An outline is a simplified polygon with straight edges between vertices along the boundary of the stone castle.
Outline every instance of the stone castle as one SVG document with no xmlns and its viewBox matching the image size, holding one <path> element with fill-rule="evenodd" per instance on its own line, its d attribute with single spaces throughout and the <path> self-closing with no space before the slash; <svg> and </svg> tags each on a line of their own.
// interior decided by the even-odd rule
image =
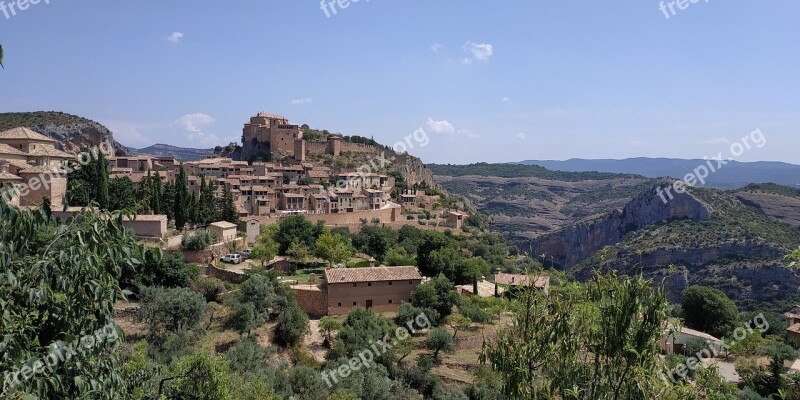
<svg viewBox="0 0 800 400">
<path fill-rule="evenodd" d="M 287 118 L 279 115 L 261 112 L 250 118 L 249 122 L 244 124 L 242 139 L 242 160 L 249 160 L 259 157 L 263 159 L 272 158 L 283 158 L 290 157 L 303 163 L 308 152 L 328 154 L 338 158 L 342 152 L 365 153 L 377 154 L 382 150 L 375 146 L 358 143 L 345 142 L 342 137 L 334 135 L 329 136 L 327 141 L 308 141 L 303 138 L 303 129 L 297 125 L 290 124 Z"/>
</svg>

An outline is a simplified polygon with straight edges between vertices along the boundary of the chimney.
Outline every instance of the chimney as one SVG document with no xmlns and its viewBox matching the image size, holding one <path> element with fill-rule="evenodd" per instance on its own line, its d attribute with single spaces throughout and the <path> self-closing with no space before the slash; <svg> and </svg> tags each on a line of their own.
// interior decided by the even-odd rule
<svg viewBox="0 0 800 400">
<path fill-rule="evenodd" d="M 370 258 L 369 263 L 370 261 L 370 266 L 371 268 L 375 268 L 376 266 L 376 260 L 374 258 Z"/>
<path fill-rule="evenodd" d="M 1 162 L 0 163 L 0 173 L 5 173 L 3 174 L 9 173 L 9 167 L 10 163 L 7 161 L 3 161 Z"/>
</svg>

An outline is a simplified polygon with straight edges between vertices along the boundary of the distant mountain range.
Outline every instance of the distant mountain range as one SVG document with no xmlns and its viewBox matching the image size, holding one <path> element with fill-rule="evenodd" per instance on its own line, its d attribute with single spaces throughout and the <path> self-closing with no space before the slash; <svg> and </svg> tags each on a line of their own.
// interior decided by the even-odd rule
<svg viewBox="0 0 800 400">
<path fill-rule="evenodd" d="M 623 160 L 601 159 L 572 159 L 564 161 L 544 160 L 529 160 L 520 162 L 520 164 L 541 166 L 551 170 L 571 172 L 591 171 L 640 175 L 651 178 L 669 177 L 681 179 L 687 174 L 692 172 L 700 166 L 707 166 L 707 161 L 698 159 L 694 160 L 661 158 L 632 158 Z M 800 186 L 800 166 L 781 162 L 753 162 L 747 163 L 734 161 L 730 161 L 715 172 L 711 172 L 706 180 L 706 186 L 715 188 L 728 189 L 743 187 L 752 183 L 774 183 L 794 187 Z M 712 160 L 712 164 L 716 169 L 717 163 Z"/>
<path fill-rule="evenodd" d="M 193 161 L 202 159 L 207 156 L 215 154 L 214 149 L 203 149 L 185 148 L 164 144 L 156 144 L 145 148 L 138 149 L 132 148 L 128 148 L 129 151 L 136 154 L 154 156 L 162 156 L 173 157 L 178 160 L 183 161 Z"/>
</svg>

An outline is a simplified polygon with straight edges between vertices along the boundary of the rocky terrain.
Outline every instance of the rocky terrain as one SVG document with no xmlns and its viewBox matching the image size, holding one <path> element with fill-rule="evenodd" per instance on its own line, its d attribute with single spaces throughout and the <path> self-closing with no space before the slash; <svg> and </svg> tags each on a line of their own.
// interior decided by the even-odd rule
<svg viewBox="0 0 800 400">
<path fill-rule="evenodd" d="M 26 127 L 37 132 L 50 137 L 59 142 L 58 147 L 63 151 L 76 154 L 86 148 L 90 148 L 108 140 L 112 142 L 117 155 L 128 155 L 128 149 L 115 140 L 111 131 L 100 123 L 81 117 L 60 112 L 26 112 L 24 113 L 0 113 L 0 131 L 18 127 Z"/>
<path fill-rule="evenodd" d="M 753 185 L 734 191 L 695 188 L 664 204 L 656 190 L 669 184 L 667 180 L 662 181 L 627 175 L 555 172 L 532 166 L 504 165 L 440 166 L 432 167 L 438 182 L 452 193 L 466 197 L 481 211 L 490 214 L 494 222 L 493 229 L 513 242 L 523 251 L 537 255 L 546 255 L 545 263 L 584 279 L 590 277 L 595 269 L 612 269 L 625 273 L 643 273 L 666 281 L 672 301 L 689 284 L 703 284 L 719 288 L 745 307 L 764 305 L 778 311 L 796 300 L 800 279 L 782 265 L 783 256 L 800 245 L 800 192 L 793 188 L 770 184 Z"/>
</svg>

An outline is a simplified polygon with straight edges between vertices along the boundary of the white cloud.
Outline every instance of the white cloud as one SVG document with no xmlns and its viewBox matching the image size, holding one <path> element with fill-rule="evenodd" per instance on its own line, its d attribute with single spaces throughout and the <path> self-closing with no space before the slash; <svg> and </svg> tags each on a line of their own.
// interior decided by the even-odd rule
<svg viewBox="0 0 800 400">
<path fill-rule="evenodd" d="M 143 130 L 149 130 L 164 127 L 153 124 L 144 124 L 135 122 L 120 120 L 103 120 L 102 123 L 111 130 L 115 139 L 123 145 L 136 148 L 140 148 L 149 146 L 155 144 L 153 140 L 147 137 L 143 132 Z"/>
<path fill-rule="evenodd" d="M 176 44 L 181 42 L 184 36 L 184 33 L 176 31 L 171 34 L 171 35 L 167 37 L 167 40 L 171 42 Z"/>
<path fill-rule="evenodd" d="M 502 102 L 507 103 L 512 103 L 513 101 L 514 100 L 510 97 L 504 97 L 502 100 Z"/>
<path fill-rule="evenodd" d="M 522 140 L 526 139 L 527 136 L 526 135 L 524 132 L 520 132 L 516 134 L 513 136 L 517 139 Z"/>
<path fill-rule="evenodd" d="M 488 62 L 493 54 L 493 45 L 485 43 L 480 44 L 469 41 L 463 45 L 464 51 L 470 54 L 475 60 L 483 62 Z"/>
<path fill-rule="evenodd" d="M 426 126 L 433 132 L 439 134 L 446 134 L 450 135 L 456 133 L 455 127 L 449 121 L 445 120 L 441 120 L 437 121 L 429 117 L 426 121 Z"/>
<path fill-rule="evenodd" d="M 432 45 L 431 44 L 430 48 L 432 51 L 437 52 L 441 49 L 443 49 L 445 46 L 439 43 L 436 43 Z"/>
<path fill-rule="evenodd" d="M 462 65 L 471 65 L 473 63 L 472 59 L 468 58 L 462 58 L 460 61 Z"/>
<path fill-rule="evenodd" d="M 295 105 L 299 105 L 310 104 L 314 101 L 312 99 L 308 97 L 303 97 L 305 98 L 300 98 L 291 100 L 291 104 Z"/>
<path fill-rule="evenodd" d="M 470 130 L 464 129 L 460 129 L 457 131 L 457 135 L 458 134 L 469 139 L 473 139 L 481 137 L 479 135 Z"/>
<path fill-rule="evenodd" d="M 714 138 L 707 140 L 703 141 L 702 144 L 711 144 L 715 145 L 728 144 L 729 142 L 728 138 L 722 137 L 718 137 L 720 138 Z"/>
<path fill-rule="evenodd" d="M 194 113 L 192 114 L 187 114 L 177 119 L 174 123 L 185 136 L 192 142 L 205 146 L 220 144 L 220 139 L 215 135 L 206 132 L 204 128 L 216 120 L 212 117 L 203 113 Z"/>
</svg>

